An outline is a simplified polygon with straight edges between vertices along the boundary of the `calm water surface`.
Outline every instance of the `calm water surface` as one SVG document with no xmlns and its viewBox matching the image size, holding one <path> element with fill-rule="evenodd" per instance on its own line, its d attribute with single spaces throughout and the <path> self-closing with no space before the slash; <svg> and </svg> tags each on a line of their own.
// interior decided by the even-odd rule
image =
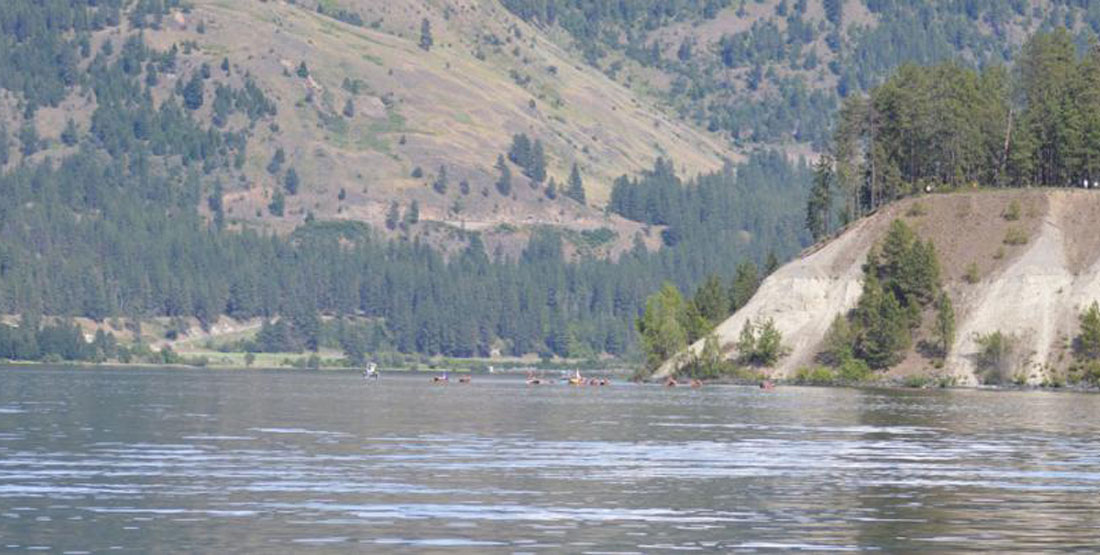
<svg viewBox="0 0 1100 555">
<path fill-rule="evenodd" d="M 388 376 L 368 385 L 356 375 L 296 372 L 0 368 L 0 551 L 101 552 L 247 551 L 586 552 L 833 550 L 911 551 L 1100 549 L 1100 396 L 1066 393 L 875 391 L 782 387 L 773 392 L 735 386 L 696 390 L 620 385 L 602 388 L 527 387 L 518 379 L 481 377 L 472 385 L 434 386 L 426 376 Z"/>
</svg>

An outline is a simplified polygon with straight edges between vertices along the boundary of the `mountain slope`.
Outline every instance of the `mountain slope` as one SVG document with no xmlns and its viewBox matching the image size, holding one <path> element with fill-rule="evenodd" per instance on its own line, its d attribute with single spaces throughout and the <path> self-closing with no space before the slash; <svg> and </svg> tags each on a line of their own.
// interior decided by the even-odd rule
<svg viewBox="0 0 1100 555">
<path fill-rule="evenodd" d="M 616 80 L 669 106 L 687 121 L 704 126 L 743 146 L 771 144 L 799 150 L 810 146 L 819 151 L 825 146 L 838 100 L 869 90 L 897 67 L 906 63 L 926 64 L 952 59 L 974 67 L 1007 64 L 1030 33 L 1060 26 L 1068 27 L 1082 46 L 1100 30 L 1100 13 L 1094 6 L 1061 0 L 1011 1 L 921 2 L 863 0 L 712 0 L 701 2 L 645 0 L 623 3 L 577 2 L 570 0 L 502 0 L 505 5 L 520 16 L 545 27 L 565 31 L 554 35 Z"/>
<path fill-rule="evenodd" d="M 1092 226 L 1100 214 L 1100 194 L 1082 190 L 1026 191 L 994 191 L 923 196 L 896 203 L 855 224 L 833 240 L 809 250 L 768 277 L 748 304 L 717 327 L 716 332 L 726 356 L 736 355 L 734 344 L 746 321 L 772 317 L 791 351 L 773 370 L 776 377 L 790 377 L 798 369 L 812 365 L 832 320 L 857 306 L 863 284 L 862 268 L 872 247 L 883 238 L 893 219 L 902 218 L 923 238 L 936 244 L 945 290 L 954 303 L 958 330 L 943 369 L 961 384 L 979 384 L 978 337 L 997 332 L 1012 338 L 1012 378 L 1035 384 L 1063 376 L 1070 362 L 1068 341 L 1077 334 L 1078 316 L 1087 305 L 1100 298 L 1100 242 Z M 913 348 L 890 374 L 933 373 L 934 360 Z M 654 375 L 667 376 L 679 366 L 676 361 L 668 361 Z M 1014 203 L 1022 208 L 1019 220 L 1005 217 Z M 1025 244 L 1009 240 L 1009 233 L 1028 238 Z M 697 353 L 703 348 L 702 340 L 690 348 Z"/>
<path fill-rule="evenodd" d="M 620 229 L 628 244 L 637 227 L 563 200 L 552 201 L 544 195 L 546 184 L 530 183 L 513 164 L 514 192 L 504 197 L 495 190 L 497 156 L 508 151 L 513 135 L 523 133 L 544 143 L 549 176 L 563 187 L 573 163 L 577 162 L 591 202 L 605 203 L 613 178 L 649 167 L 658 156 L 672 159 L 689 174 L 717 169 L 737 155 L 723 142 L 668 117 L 600 73 L 582 66 L 532 28 L 490 1 L 411 2 L 398 4 L 380 1 L 326 2 L 328 14 L 338 9 L 377 24 L 357 26 L 320 13 L 309 3 L 199 1 L 188 14 L 181 13 L 161 30 L 147 33 L 147 40 L 162 49 L 187 40 L 197 41 L 201 56 L 213 64 L 228 56 L 236 71 L 251 74 L 275 100 L 279 111 L 274 127 L 259 129 L 246 167 L 248 185 L 228 191 L 227 203 L 238 217 L 250 221 L 267 203 L 265 193 L 277 187 L 277 179 L 263 170 L 278 147 L 286 148 L 287 163 L 302 176 L 301 194 L 288 200 L 288 212 L 300 218 L 309 211 L 319 218 L 347 218 L 368 221 L 381 229 L 391 201 L 418 201 L 422 220 L 443 222 L 468 229 L 491 230 L 496 224 L 526 225 L 543 224 L 588 229 L 604 226 Z M 418 47 L 422 19 L 429 21 L 433 44 L 428 50 Z M 442 194 L 431 189 L 443 166 L 448 180 Z M 301 78 L 296 71 L 304 61 L 309 77 Z M 342 113 L 350 99 L 354 116 Z"/>
</svg>

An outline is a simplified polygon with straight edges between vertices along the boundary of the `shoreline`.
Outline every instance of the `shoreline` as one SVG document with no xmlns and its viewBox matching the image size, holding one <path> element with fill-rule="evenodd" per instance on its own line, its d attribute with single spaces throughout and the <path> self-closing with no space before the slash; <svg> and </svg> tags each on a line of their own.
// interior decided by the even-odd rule
<svg viewBox="0 0 1100 555">
<path fill-rule="evenodd" d="M 316 367 L 281 365 L 276 366 L 259 364 L 245 365 L 208 364 L 204 365 L 176 363 L 161 364 L 149 363 L 121 363 L 115 362 L 97 363 L 86 360 L 52 360 L 48 362 L 41 360 L 21 360 L 1 359 L 0 368 L 25 367 L 74 367 L 140 369 L 185 369 L 226 371 L 259 370 L 353 371 L 353 373 L 362 373 L 363 366 L 320 366 Z M 490 374 L 487 370 L 469 367 L 482 363 L 478 362 L 465 365 L 445 366 L 420 365 L 419 367 L 397 366 L 379 367 L 378 370 L 387 373 L 416 374 L 438 374 L 442 373 L 483 375 L 487 376 L 510 375 L 522 376 L 531 371 L 538 373 L 554 373 L 576 369 L 579 364 L 566 364 L 559 367 L 543 368 L 533 365 L 496 368 Z M 634 370 L 624 367 L 589 369 L 600 374 L 628 377 Z"/>
<path fill-rule="evenodd" d="M 260 372 L 283 371 L 301 371 L 335 373 L 362 373 L 362 367 L 326 366 L 313 368 L 255 365 L 250 366 L 230 365 L 207 365 L 128 363 L 106 362 L 102 363 L 67 361 L 53 362 L 0 360 L 0 371 L 7 369 L 31 369 L 43 367 L 78 369 L 83 368 L 128 370 L 132 371 L 155 370 L 206 370 L 218 372 L 256 371 Z M 847 383 L 803 383 L 781 380 L 772 380 L 777 387 L 792 387 L 918 391 L 942 390 L 947 391 L 1032 392 L 1100 393 L 1100 387 L 1091 385 L 1065 385 L 1057 387 L 1038 385 L 987 385 L 965 386 L 956 385 L 940 386 L 933 384 L 913 386 L 902 383 L 875 381 Z M 451 373 L 465 375 L 522 377 L 528 370 L 522 368 L 498 370 L 492 373 L 466 368 L 420 368 L 392 367 L 381 370 L 387 373 L 396 373 L 404 375 Z M 703 386 L 759 387 L 759 381 L 720 378 L 700 380 Z M 606 374 L 623 377 L 622 383 L 665 387 L 662 381 L 628 379 L 630 370 L 620 369 L 601 370 Z M 689 387 L 686 382 L 675 386 L 681 388 Z M 558 370 L 543 370 L 549 372 Z"/>
</svg>

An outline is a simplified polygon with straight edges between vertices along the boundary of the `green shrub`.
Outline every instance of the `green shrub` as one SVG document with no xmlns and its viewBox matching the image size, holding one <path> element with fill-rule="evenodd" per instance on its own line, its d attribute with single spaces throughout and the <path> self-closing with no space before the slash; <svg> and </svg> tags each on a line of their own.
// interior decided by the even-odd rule
<svg viewBox="0 0 1100 555">
<path fill-rule="evenodd" d="M 957 381 L 955 376 L 947 374 L 913 374 L 903 379 L 902 386 L 909 388 L 946 388 L 955 386 Z"/>
<path fill-rule="evenodd" d="M 838 383 L 837 374 L 828 368 L 819 366 L 812 368 L 804 367 L 797 370 L 792 381 L 797 384 L 810 385 L 834 385 Z"/>
<path fill-rule="evenodd" d="M 976 262 L 972 262 L 967 265 L 963 277 L 966 282 L 970 284 L 976 284 L 980 279 L 980 271 L 978 266 Z"/>
<path fill-rule="evenodd" d="M 775 326 L 773 319 L 769 318 L 765 319 L 761 318 L 756 322 L 746 321 L 736 345 L 740 362 L 747 365 L 770 367 L 774 365 L 779 359 L 789 353 L 789 349 L 782 344 L 782 335 Z"/>
<path fill-rule="evenodd" d="M 1005 244 L 1014 246 L 1026 244 L 1028 241 L 1028 234 L 1021 228 L 1014 226 L 1008 229 L 1003 240 Z"/>
<path fill-rule="evenodd" d="M 1002 215 L 1005 220 L 1010 221 L 1015 221 L 1019 219 L 1021 215 L 1021 207 L 1019 201 L 1014 199 L 1011 202 Z"/>
<path fill-rule="evenodd" d="M 1051 388 L 1056 388 L 1054 389 L 1065 387 L 1066 383 L 1065 377 L 1060 375 L 1055 374 L 1051 374 L 1046 377 L 1042 383 L 1042 387 Z"/>
<path fill-rule="evenodd" d="M 844 315 L 838 314 L 834 319 L 823 340 L 821 350 L 817 356 L 818 361 L 831 366 L 839 366 L 853 357 L 853 343 L 855 339 L 851 324 Z"/>
<path fill-rule="evenodd" d="M 932 377 L 924 374 L 912 374 L 904 378 L 902 383 L 903 387 L 919 389 L 929 387 L 934 381 Z"/>
<path fill-rule="evenodd" d="M 927 212 L 927 208 L 920 202 L 913 202 L 910 206 L 906 213 L 906 216 L 911 217 L 919 217 L 925 215 Z"/>
<path fill-rule="evenodd" d="M 619 235 L 613 230 L 606 227 L 602 227 L 594 230 L 582 230 L 580 233 L 580 238 L 583 245 L 594 247 L 602 246 L 613 242 Z"/>
<path fill-rule="evenodd" d="M 872 371 L 865 361 L 853 358 L 849 358 L 842 363 L 836 370 L 836 375 L 839 380 L 846 383 L 857 383 L 866 381 L 872 376 Z"/>
<path fill-rule="evenodd" d="M 1003 384 L 1014 378 L 1013 373 L 1015 361 L 1015 351 L 1016 341 L 1014 336 L 995 331 L 984 335 L 979 335 L 976 340 L 979 347 L 977 362 L 978 375 L 984 384 Z"/>
</svg>

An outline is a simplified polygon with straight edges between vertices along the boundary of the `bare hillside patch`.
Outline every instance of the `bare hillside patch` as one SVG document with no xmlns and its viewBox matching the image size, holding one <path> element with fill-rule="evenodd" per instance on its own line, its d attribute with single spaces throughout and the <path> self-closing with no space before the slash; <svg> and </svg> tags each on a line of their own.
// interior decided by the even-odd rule
<svg viewBox="0 0 1100 555">
<path fill-rule="evenodd" d="M 1021 245 L 1007 245 L 1004 239 L 1014 230 L 1026 237 L 1033 237 L 1048 210 L 1048 194 L 1041 191 L 982 191 L 978 192 L 927 195 L 905 200 L 895 207 L 894 212 L 902 215 L 923 239 L 932 240 L 936 247 L 944 282 L 950 286 L 968 285 L 975 276 L 968 276 L 968 269 L 972 264 L 978 268 L 977 279 L 983 280 L 1005 268 L 1022 252 Z M 1020 214 L 1015 220 L 1010 217 L 1014 203 L 1018 205 Z M 913 206 L 923 206 L 923 215 L 911 215 Z"/>
</svg>

